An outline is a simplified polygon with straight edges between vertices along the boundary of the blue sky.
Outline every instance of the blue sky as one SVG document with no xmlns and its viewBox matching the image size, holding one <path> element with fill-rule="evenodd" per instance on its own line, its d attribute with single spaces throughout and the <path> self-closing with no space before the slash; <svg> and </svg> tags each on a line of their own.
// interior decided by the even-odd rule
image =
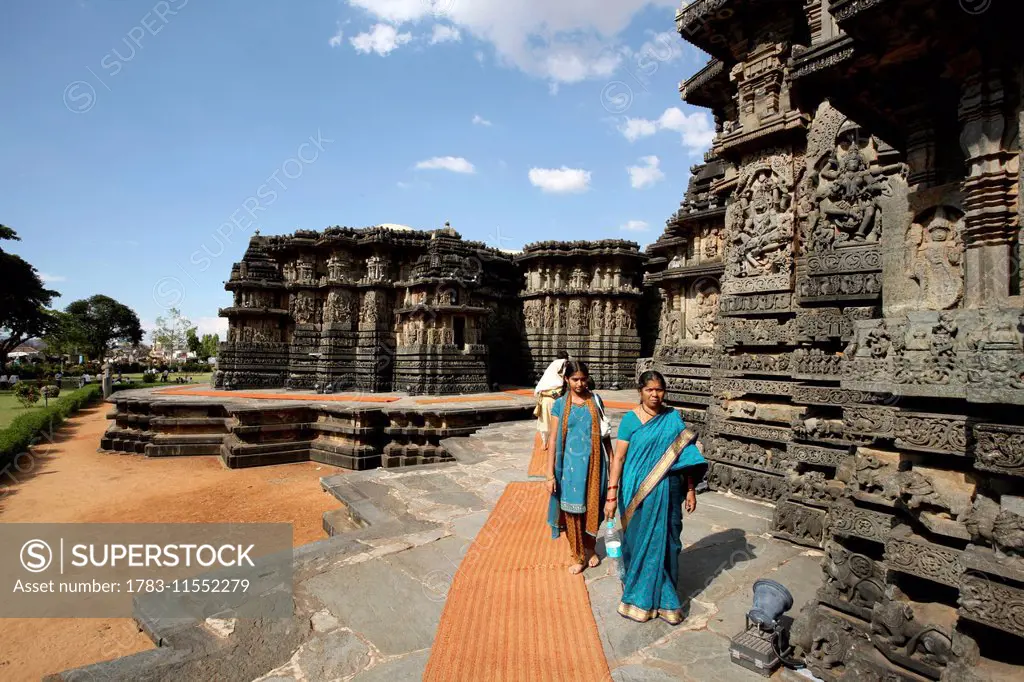
<svg viewBox="0 0 1024 682">
<path fill-rule="evenodd" d="M 9 246 L 36 266 L 62 295 L 58 305 L 97 293 L 110 295 L 134 308 L 147 326 L 174 303 L 206 332 L 224 328 L 215 311 L 231 301 L 222 284 L 256 227 L 266 235 L 331 226 L 397 223 L 428 230 L 449 221 L 463 236 L 510 250 L 541 239 L 628 238 L 645 245 L 656 239 L 683 196 L 691 165 L 700 161 L 713 129 L 709 115 L 679 101 L 678 82 L 696 72 L 707 58 L 674 34 L 675 0 L 521 0 L 513 4 L 491 0 L 216 0 L 70 0 L 62 3 L 8 0 L 0 30 L 0 86 L 7 103 L 0 112 L 0 222 L 16 229 L 23 240 Z"/>
</svg>

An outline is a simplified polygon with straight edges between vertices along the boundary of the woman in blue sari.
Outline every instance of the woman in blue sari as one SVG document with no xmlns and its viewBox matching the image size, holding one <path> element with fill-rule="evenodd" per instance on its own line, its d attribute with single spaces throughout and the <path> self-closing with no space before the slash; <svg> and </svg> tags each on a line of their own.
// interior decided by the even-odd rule
<svg viewBox="0 0 1024 682">
<path fill-rule="evenodd" d="M 701 446 L 694 433 L 687 428 L 678 411 L 663 405 L 666 386 L 664 377 L 655 370 L 642 373 L 639 381 L 640 405 L 623 417 L 618 430 L 618 443 L 611 464 L 605 513 L 609 518 L 619 511 L 623 530 L 621 551 L 623 594 L 618 610 L 621 616 L 640 622 L 659 617 L 674 626 L 683 620 L 682 607 L 676 590 L 682 527 L 682 505 L 691 514 L 696 508 L 695 487 L 707 469 Z"/>
<path fill-rule="evenodd" d="M 600 563 L 595 551 L 596 538 L 603 518 L 610 440 L 605 445 L 605 439 L 610 437 L 610 427 L 600 398 L 588 389 L 589 372 L 585 362 L 568 360 L 563 371 L 570 389 L 552 405 L 551 413 L 553 417 L 547 442 L 549 461 L 547 483 L 550 494 L 548 521 L 555 539 L 564 531 L 569 542 L 574 562 L 569 573 L 578 574 L 587 566 L 594 567 Z"/>
</svg>

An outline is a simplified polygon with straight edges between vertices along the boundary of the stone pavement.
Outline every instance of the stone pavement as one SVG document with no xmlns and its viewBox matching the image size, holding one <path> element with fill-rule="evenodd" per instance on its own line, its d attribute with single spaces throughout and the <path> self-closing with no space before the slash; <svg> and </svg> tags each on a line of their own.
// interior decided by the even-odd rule
<svg viewBox="0 0 1024 682">
<path fill-rule="evenodd" d="M 328 512 L 324 523 L 332 538 L 297 549 L 294 563 L 296 613 L 291 621 L 207 623 L 147 622 L 144 627 L 162 646 L 153 651 L 64 673 L 57 680 L 125 679 L 142 680 L 216 679 L 273 682 L 288 680 L 417 680 L 424 671 L 449 585 L 467 551 L 486 551 L 488 540 L 477 535 L 508 482 L 525 480 L 532 442 L 532 422 L 509 422 L 487 427 L 470 436 L 444 442 L 458 462 L 395 470 L 379 469 L 324 478 L 323 487 L 346 504 L 347 511 Z M 659 621 L 637 625 L 614 612 L 621 592 L 611 559 L 585 574 L 604 648 L 614 680 L 662 680 L 763 679 L 729 662 L 728 639 L 742 628 L 754 580 L 768 576 L 788 586 L 796 598 L 792 616 L 809 599 L 820 581 L 820 554 L 770 537 L 771 507 L 714 493 L 699 495 L 697 512 L 684 521 L 684 552 L 681 564 L 682 595 L 690 600 L 688 619 L 675 629 Z"/>
</svg>

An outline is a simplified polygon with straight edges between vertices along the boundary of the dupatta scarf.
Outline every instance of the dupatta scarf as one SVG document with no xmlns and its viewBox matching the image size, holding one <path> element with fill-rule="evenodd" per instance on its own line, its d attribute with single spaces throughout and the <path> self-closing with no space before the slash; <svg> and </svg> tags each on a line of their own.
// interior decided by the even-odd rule
<svg viewBox="0 0 1024 682">
<path fill-rule="evenodd" d="M 596 394 L 591 394 L 584 405 L 573 407 L 570 393 L 565 393 L 555 404 L 562 404 L 562 414 L 559 421 L 559 431 L 556 441 L 555 474 L 557 483 L 555 494 L 550 496 L 548 515 L 548 523 L 552 530 L 552 537 L 557 538 L 564 529 L 561 486 L 565 450 L 569 436 L 570 413 L 574 411 L 587 410 L 590 416 L 589 430 L 588 434 L 590 450 L 586 469 L 585 480 L 586 489 L 582 509 L 574 510 L 568 513 L 580 513 L 585 516 L 584 529 L 587 534 L 596 537 L 601 523 L 604 519 L 604 498 L 602 493 L 606 490 L 608 466 L 608 458 L 604 450 L 602 427 L 605 420 L 603 407 Z"/>
<path fill-rule="evenodd" d="M 669 410 L 658 415 L 636 429 L 630 437 L 620 485 L 620 517 L 623 528 L 622 547 L 622 565 L 623 597 L 618 609 L 621 615 L 642 622 L 659 616 L 674 625 L 682 621 L 682 608 L 676 589 L 682 527 L 682 505 L 686 489 L 680 477 L 688 475 L 699 481 L 708 466 L 702 454 L 702 446 L 676 410 Z"/>
</svg>

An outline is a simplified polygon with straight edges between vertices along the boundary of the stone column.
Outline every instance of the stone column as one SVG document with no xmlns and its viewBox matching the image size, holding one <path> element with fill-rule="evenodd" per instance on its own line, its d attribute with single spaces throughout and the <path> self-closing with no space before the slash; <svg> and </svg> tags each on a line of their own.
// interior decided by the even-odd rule
<svg viewBox="0 0 1024 682">
<path fill-rule="evenodd" d="M 1016 137 L 1015 116 L 1008 121 L 1007 102 L 1009 96 L 1005 73 L 1000 69 L 985 66 L 970 74 L 962 85 L 959 115 L 961 126 L 960 143 L 964 153 L 967 175 L 962 184 L 965 219 L 965 303 L 967 307 L 1005 306 L 1011 293 L 1011 260 L 1015 255 L 1012 249 L 1019 228 L 1016 198 L 1020 161 L 1018 152 L 1008 149 L 1008 142 Z"/>
</svg>

